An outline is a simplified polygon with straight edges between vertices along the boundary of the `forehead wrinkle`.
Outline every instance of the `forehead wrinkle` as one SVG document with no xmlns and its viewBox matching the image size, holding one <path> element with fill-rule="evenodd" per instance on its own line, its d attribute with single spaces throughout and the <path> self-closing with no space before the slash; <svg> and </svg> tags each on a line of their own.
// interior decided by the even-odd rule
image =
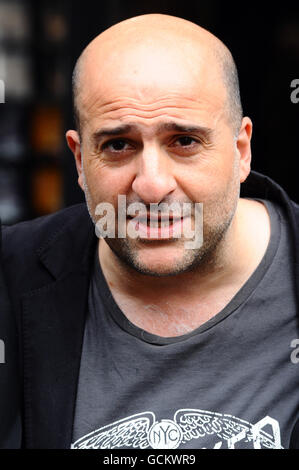
<svg viewBox="0 0 299 470">
<path fill-rule="evenodd" d="M 209 100 L 203 100 L 199 98 L 195 99 L 188 98 L 179 98 L 175 98 L 176 102 L 174 104 L 174 99 L 168 98 L 161 99 L 151 103 L 143 103 L 140 101 L 129 98 L 122 98 L 118 100 L 106 102 L 100 105 L 100 106 L 105 113 L 105 107 L 112 111 L 119 109 L 126 109 L 134 108 L 139 109 L 146 112 L 154 111 L 164 107 L 169 108 L 182 107 L 192 109 L 196 109 L 199 104 L 203 103 Z"/>
<path fill-rule="evenodd" d="M 219 94 L 219 87 L 217 87 L 217 91 L 213 92 L 211 88 L 207 91 L 202 83 L 198 86 L 193 84 L 190 90 L 190 95 L 186 94 L 186 86 L 180 87 L 178 91 L 172 91 L 166 88 L 159 90 L 155 87 L 145 88 L 145 91 L 140 90 L 140 87 L 132 87 L 132 83 L 130 86 L 128 95 L 128 85 L 125 86 L 117 83 L 117 91 L 111 91 L 111 89 L 103 87 L 101 84 L 97 84 L 95 90 L 93 91 L 89 88 L 90 93 L 82 97 L 82 105 L 88 105 L 90 101 L 94 104 L 96 95 L 96 101 L 101 107 L 112 106 L 123 106 L 124 103 L 127 103 L 138 106 L 145 109 L 151 109 L 151 108 L 167 102 L 173 103 L 174 99 L 177 103 L 186 102 L 195 107 L 199 103 L 207 101 L 215 102 L 221 104 L 223 101 L 223 96 Z M 153 93 L 159 94 L 160 96 L 153 97 Z M 134 93 L 139 96 L 134 97 Z M 110 96 L 107 100 L 107 95 Z M 176 89 L 178 86 L 176 83 Z"/>
<path fill-rule="evenodd" d="M 84 118 L 87 120 L 89 113 L 98 108 L 95 113 L 95 118 L 111 120 L 117 119 L 121 120 L 133 117 L 136 118 L 153 119 L 160 116 L 164 116 L 169 114 L 175 118 L 186 119 L 183 115 L 186 112 L 193 114 L 200 114 L 208 110 L 209 116 L 221 113 L 223 108 L 219 102 L 219 106 L 215 106 L 215 100 L 210 102 L 210 106 L 208 99 L 202 100 L 198 99 L 196 102 L 192 99 L 186 100 L 182 97 L 174 105 L 171 99 L 165 99 L 158 102 L 147 105 L 135 102 L 135 106 L 128 106 L 128 101 L 123 99 L 116 101 L 109 101 L 100 106 L 96 102 L 92 102 L 90 107 L 85 110 L 86 117 Z"/>
<path fill-rule="evenodd" d="M 222 111 L 214 116 L 210 116 L 209 123 L 205 120 L 200 118 L 197 113 L 192 115 L 189 115 L 188 118 L 184 117 L 179 113 L 173 113 L 169 114 L 169 112 L 161 113 L 154 116 L 144 116 L 129 114 L 115 118 L 108 116 L 103 117 L 102 123 L 98 122 L 96 126 L 98 130 L 100 127 L 111 127 L 129 123 L 132 122 L 131 130 L 136 130 L 138 126 L 141 127 L 143 126 L 147 129 L 156 128 L 155 123 L 153 123 L 153 120 L 165 118 L 168 122 L 172 119 L 173 120 L 177 120 L 179 125 L 183 126 L 193 128 L 212 129 L 215 127 L 217 122 L 224 116 L 224 112 Z M 163 123 L 160 128 L 160 132 L 163 127 Z M 193 124 L 189 124 L 192 120 Z M 169 126 L 168 130 L 171 130 Z"/>
<path fill-rule="evenodd" d="M 108 101 L 101 102 L 101 94 L 98 92 L 98 98 L 95 102 L 94 95 L 88 96 L 82 101 L 82 105 L 88 106 L 88 103 L 91 102 L 91 106 L 93 105 L 98 106 L 105 109 L 107 107 L 117 108 L 118 107 L 124 107 L 124 105 L 128 105 L 137 106 L 142 109 L 149 110 L 153 109 L 158 106 L 159 107 L 165 103 L 169 102 L 169 106 L 176 106 L 173 103 L 175 99 L 177 103 L 183 102 L 187 102 L 189 107 L 196 107 L 196 103 L 200 103 L 203 99 L 198 97 L 194 97 L 182 96 L 178 93 L 170 92 L 167 93 L 167 96 L 163 96 L 155 100 L 151 97 L 146 103 L 145 99 L 135 98 L 131 96 L 124 96 L 120 97 L 121 91 L 118 91 L 118 94 L 114 97 L 112 96 Z M 105 93 L 101 93 L 104 95 L 107 95 Z"/>
<path fill-rule="evenodd" d="M 160 132 L 163 127 L 163 123 L 161 124 L 157 123 L 156 126 L 153 120 L 160 120 L 164 119 L 168 122 L 173 121 L 177 121 L 178 126 L 182 126 L 192 128 L 196 128 L 209 129 L 214 131 L 218 122 L 226 116 L 223 110 L 220 112 L 213 116 L 209 116 L 209 121 L 198 116 L 198 113 L 189 114 L 188 119 L 186 116 L 182 117 L 182 114 L 173 112 L 171 114 L 168 112 L 158 114 L 158 115 L 149 117 L 126 114 L 126 117 L 118 116 L 114 119 L 110 116 L 102 117 L 102 122 L 98 121 L 95 125 L 96 129 L 107 127 L 122 126 L 122 125 L 131 124 L 132 129 L 131 130 L 144 127 L 146 131 L 151 132 L 153 128 L 155 129 L 160 126 Z M 163 130 L 167 130 L 165 126 Z M 168 130 L 171 130 L 169 126 Z"/>
</svg>

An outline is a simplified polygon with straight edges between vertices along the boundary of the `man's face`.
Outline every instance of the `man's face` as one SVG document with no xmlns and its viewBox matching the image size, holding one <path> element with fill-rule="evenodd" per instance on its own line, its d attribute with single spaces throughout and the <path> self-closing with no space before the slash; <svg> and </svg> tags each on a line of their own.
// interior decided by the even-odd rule
<svg viewBox="0 0 299 470">
<path fill-rule="evenodd" d="M 88 84 L 81 94 L 80 100 L 82 125 L 81 146 L 77 143 L 75 153 L 80 185 L 84 189 L 89 209 L 95 223 L 98 218 L 95 214 L 97 205 L 103 202 L 112 204 L 117 218 L 118 195 L 125 195 L 127 206 L 133 202 L 142 202 L 149 211 L 151 203 L 184 204 L 203 203 L 203 245 L 196 249 L 186 248 L 186 237 L 156 239 L 136 238 L 117 238 L 118 222 L 116 218 L 116 238 L 106 238 L 100 243 L 107 243 L 116 256 L 138 272 L 157 276 L 172 275 L 187 271 L 211 261 L 217 247 L 227 232 L 236 210 L 239 194 L 239 186 L 244 172 L 240 167 L 240 154 L 227 116 L 226 103 L 226 91 L 221 79 L 219 67 L 211 63 L 206 52 L 190 54 L 184 49 L 158 47 L 149 44 L 127 50 L 98 62 L 86 61 L 85 67 Z M 195 228 L 194 209 L 191 214 L 192 229 Z M 129 216 L 125 223 L 131 221 Z"/>
</svg>

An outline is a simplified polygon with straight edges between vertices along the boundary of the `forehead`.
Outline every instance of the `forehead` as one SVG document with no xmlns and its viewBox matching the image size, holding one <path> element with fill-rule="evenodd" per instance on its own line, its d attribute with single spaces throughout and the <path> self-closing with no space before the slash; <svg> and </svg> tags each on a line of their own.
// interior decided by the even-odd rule
<svg viewBox="0 0 299 470">
<path fill-rule="evenodd" d="M 161 117 L 191 120 L 197 119 L 205 120 L 205 124 L 211 124 L 222 113 L 225 103 L 226 91 L 223 83 L 221 69 L 212 52 L 207 48 L 197 48 L 183 41 L 178 44 L 171 44 L 167 43 L 158 44 L 147 41 L 139 45 L 120 47 L 113 51 L 113 44 L 106 45 L 90 53 L 84 62 L 81 73 L 82 79 L 79 98 L 80 116 L 84 123 L 92 128 L 111 123 L 116 120 L 122 121 L 135 119 L 147 125 Z"/>
</svg>

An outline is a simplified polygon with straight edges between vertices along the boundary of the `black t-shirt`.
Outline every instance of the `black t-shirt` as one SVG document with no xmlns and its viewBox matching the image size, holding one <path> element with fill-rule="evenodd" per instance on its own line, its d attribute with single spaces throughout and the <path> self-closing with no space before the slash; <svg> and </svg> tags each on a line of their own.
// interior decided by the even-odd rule
<svg viewBox="0 0 299 470">
<path fill-rule="evenodd" d="M 185 335 L 167 338 L 149 333 L 131 323 L 116 304 L 104 277 L 96 254 L 93 274 L 90 285 L 88 309 L 81 361 L 73 431 L 72 448 L 152 448 L 156 449 L 235 448 L 289 448 L 292 433 L 298 419 L 299 399 L 299 366 L 291 358 L 293 340 L 299 337 L 293 268 L 289 229 L 282 210 L 268 201 L 264 201 L 271 218 L 271 236 L 265 255 L 254 272 L 225 308 L 198 328 Z"/>
</svg>

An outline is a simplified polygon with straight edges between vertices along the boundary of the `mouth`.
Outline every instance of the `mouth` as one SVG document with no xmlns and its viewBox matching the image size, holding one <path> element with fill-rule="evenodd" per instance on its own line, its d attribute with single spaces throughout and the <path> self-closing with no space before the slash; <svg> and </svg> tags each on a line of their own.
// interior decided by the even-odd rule
<svg viewBox="0 0 299 470">
<path fill-rule="evenodd" d="M 136 217 L 132 217 L 128 216 L 129 222 L 133 224 L 136 231 L 141 238 L 149 238 L 153 240 L 161 239 L 178 238 L 181 234 L 181 230 L 184 218 L 180 216 L 164 215 L 143 214 Z"/>
</svg>

